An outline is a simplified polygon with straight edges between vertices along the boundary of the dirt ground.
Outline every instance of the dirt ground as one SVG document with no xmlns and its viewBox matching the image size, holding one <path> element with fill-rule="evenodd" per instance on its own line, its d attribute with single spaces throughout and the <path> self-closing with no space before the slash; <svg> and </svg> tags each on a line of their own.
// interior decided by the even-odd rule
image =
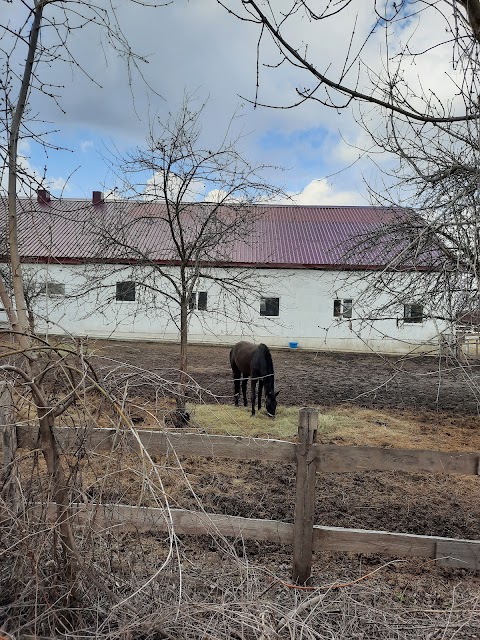
<svg viewBox="0 0 480 640">
<path fill-rule="evenodd" d="M 369 408 L 437 412 L 442 420 L 441 414 L 469 416 L 477 416 L 480 409 L 480 360 L 471 360 L 467 365 L 432 357 L 394 357 L 369 354 L 353 354 L 272 349 L 276 386 L 280 393 L 278 398 L 279 404 L 303 406 L 313 405 L 334 406 L 346 403 Z M 189 350 L 189 373 L 200 386 L 210 391 L 212 395 L 205 394 L 202 399 L 207 402 L 226 401 L 233 396 L 232 374 L 229 363 L 229 348 L 225 346 L 206 346 L 190 345 Z M 91 344 L 98 354 L 145 368 L 167 378 L 175 378 L 180 348 L 175 344 L 124 342 L 97 342 Z"/>
<path fill-rule="evenodd" d="M 433 448 L 458 449 L 480 450 L 480 362 L 461 363 L 428 357 L 395 357 L 281 350 L 272 350 L 279 403 L 283 405 L 366 408 L 377 412 L 388 430 L 388 416 L 407 417 L 414 422 L 419 435 L 428 434 Z M 315 523 L 324 525 L 480 540 L 480 482 L 478 477 L 396 472 L 370 472 L 366 473 L 323 474 L 317 481 Z M 260 462 L 242 463 L 191 458 L 182 462 L 186 478 L 206 511 L 289 522 L 293 520 L 295 482 L 293 468 Z M 453 589 L 462 598 L 480 593 L 480 576 L 470 571 L 439 568 L 432 560 L 412 559 L 391 565 L 386 563 L 397 559 L 374 555 L 358 556 L 338 554 L 315 554 L 313 570 L 314 585 L 337 580 L 351 580 L 385 566 L 370 580 L 401 605 L 439 608 L 450 607 Z M 102 368 L 113 367 L 112 359 L 148 369 L 167 379 L 175 379 L 178 356 L 178 345 L 150 343 L 99 342 L 92 344 Z M 195 382 L 212 394 L 201 396 L 205 402 L 232 402 L 233 388 L 229 363 L 229 347 L 191 346 L 189 350 L 189 372 Z M 239 548 L 251 561 L 288 580 L 291 564 L 291 551 L 272 544 L 246 541 Z M 215 545 L 207 538 L 191 538 L 184 536 L 184 546 L 201 564 L 208 558 L 213 572 L 218 561 Z M 173 506 L 197 509 L 196 499 L 165 479 Z M 480 627 L 474 624 L 465 626 L 460 637 L 480 638 Z M 125 500 L 126 496 L 114 494 L 103 496 L 108 501 Z M 331 441 L 347 445 L 352 443 L 341 439 Z"/>
<path fill-rule="evenodd" d="M 421 448 L 472 450 L 480 449 L 480 419 L 477 412 L 480 389 L 480 362 L 472 361 L 468 366 L 428 357 L 399 359 L 391 357 L 282 350 L 272 350 L 280 403 L 302 406 L 306 405 L 368 407 L 381 413 L 381 423 L 388 430 L 388 414 L 406 416 L 415 421 Z M 480 483 L 476 477 L 444 476 L 395 472 L 373 472 L 367 473 L 324 474 L 318 495 L 316 520 L 323 525 L 396 531 L 427 535 L 480 539 Z M 185 462 L 185 470 L 207 510 L 243 516 L 291 521 L 294 487 L 293 470 L 264 463 L 240 463 L 196 460 Z M 93 345 L 102 367 L 111 367 L 110 358 L 154 371 L 166 379 L 175 379 L 178 354 L 178 345 L 151 343 L 98 342 Z M 212 393 L 202 396 L 205 401 L 230 402 L 233 393 L 228 347 L 190 346 L 189 351 L 189 373 L 199 385 Z M 330 442 L 347 445 L 353 443 L 341 438 L 333 438 Z M 276 490 L 267 493 L 268 485 Z M 195 507 L 187 502 L 180 506 Z"/>
</svg>

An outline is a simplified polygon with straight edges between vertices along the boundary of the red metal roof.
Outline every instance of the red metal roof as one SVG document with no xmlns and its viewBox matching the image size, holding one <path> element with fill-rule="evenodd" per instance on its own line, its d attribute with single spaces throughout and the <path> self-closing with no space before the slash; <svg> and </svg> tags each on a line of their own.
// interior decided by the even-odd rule
<svg viewBox="0 0 480 640">
<path fill-rule="evenodd" d="M 219 264 L 235 265 L 301 268 L 378 268 L 386 265 L 392 257 L 392 248 L 375 242 L 361 250 L 352 250 L 359 238 L 365 239 L 392 224 L 399 217 L 399 210 L 369 206 L 332 207 L 280 205 L 257 205 L 246 210 L 243 215 L 254 218 L 246 237 L 207 247 L 201 259 Z M 104 260 L 119 262 L 129 262 L 144 258 L 159 262 L 174 262 L 177 257 L 165 218 L 165 204 L 156 202 L 105 201 L 94 206 L 91 201 L 66 199 L 40 203 L 32 199 L 19 199 L 19 233 L 21 254 L 26 261 L 82 262 Z M 195 237 L 199 208 L 209 205 L 189 205 L 183 214 L 188 236 Z"/>
</svg>

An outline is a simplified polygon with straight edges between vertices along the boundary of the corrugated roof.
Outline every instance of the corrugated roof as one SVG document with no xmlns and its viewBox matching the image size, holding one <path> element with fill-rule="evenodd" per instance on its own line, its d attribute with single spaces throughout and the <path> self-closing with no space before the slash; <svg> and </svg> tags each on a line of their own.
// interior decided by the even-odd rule
<svg viewBox="0 0 480 640">
<path fill-rule="evenodd" d="M 368 206 L 334 207 L 279 205 L 258 205 L 244 210 L 246 235 L 227 242 L 207 244 L 201 258 L 210 262 L 237 265 L 325 268 L 361 268 L 385 266 L 393 256 L 392 243 L 367 242 L 369 237 L 375 238 L 380 229 L 392 227 L 406 212 L 389 208 Z M 145 259 L 161 262 L 173 262 L 177 257 L 167 223 L 165 203 L 155 202 L 105 201 L 97 206 L 85 200 L 53 200 L 46 205 L 31 199 L 19 199 L 19 233 L 21 254 L 25 260 L 52 260 L 60 262 L 100 260 L 110 260 L 119 262 Z M 182 213 L 187 243 L 193 239 L 208 205 L 191 204 Z M 437 251 L 430 252 L 429 263 L 433 254 L 439 255 Z M 230 216 L 225 208 L 225 221 Z"/>
</svg>

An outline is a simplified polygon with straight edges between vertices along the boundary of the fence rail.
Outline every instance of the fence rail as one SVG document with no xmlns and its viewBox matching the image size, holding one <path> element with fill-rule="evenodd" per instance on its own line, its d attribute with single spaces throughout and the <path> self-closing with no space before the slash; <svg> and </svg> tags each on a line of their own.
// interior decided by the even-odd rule
<svg viewBox="0 0 480 640">
<path fill-rule="evenodd" d="M 239 460 L 261 460 L 296 464 L 297 443 L 272 439 L 185 433 L 136 430 L 138 438 L 128 431 L 120 432 L 116 429 L 104 428 L 85 429 L 55 428 L 55 436 L 63 453 L 72 455 L 80 449 L 105 453 L 118 446 L 134 451 L 138 450 L 140 441 L 150 455 L 165 455 L 174 451 L 180 457 L 221 457 Z M 451 452 L 410 449 L 394 449 L 365 446 L 348 446 L 313 444 L 316 455 L 316 469 L 318 473 L 331 472 L 336 473 L 374 470 L 476 475 L 480 475 L 480 452 Z M 17 427 L 18 447 L 34 449 L 38 446 L 38 428 Z"/>
<path fill-rule="evenodd" d="M 172 527 L 176 534 L 198 535 L 219 534 L 239 539 L 250 539 L 286 545 L 294 545 L 294 524 L 279 521 L 175 509 L 164 509 L 115 504 L 74 503 L 71 516 L 75 523 L 99 530 L 119 530 L 123 532 L 167 532 Z M 315 525 L 313 529 L 312 550 L 316 552 L 335 551 L 384 555 L 400 557 L 419 557 L 435 559 L 440 566 L 480 570 L 480 541 L 390 532 Z M 56 505 L 49 503 L 47 516 L 53 522 L 57 516 Z"/>
<path fill-rule="evenodd" d="M 98 527 L 165 531 L 172 524 L 177 533 L 197 535 L 215 531 L 228 536 L 249 538 L 293 545 L 293 579 L 300 583 L 306 583 L 310 575 L 312 551 L 340 551 L 358 553 L 376 553 L 400 557 L 408 556 L 434 558 L 441 566 L 459 567 L 480 570 L 480 541 L 344 528 L 313 525 L 313 511 L 316 473 L 382 470 L 478 475 L 480 468 L 480 454 L 476 452 L 448 452 L 406 449 L 390 449 L 316 444 L 314 434 L 318 420 L 318 411 L 310 409 L 301 409 L 299 419 L 299 439 L 298 443 L 267 439 L 187 433 L 138 430 L 134 433 L 112 429 L 86 429 L 57 428 L 55 435 L 63 453 L 77 453 L 81 451 L 112 452 L 118 449 L 137 451 L 141 445 L 153 456 L 166 455 L 173 452 L 178 456 L 224 457 L 239 460 L 260 460 L 296 464 L 296 496 L 294 524 L 174 509 L 169 511 L 124 505 L 75 504 L 72 508 L 72 516 L 80 524 L 88 522 Z M 38 436 L 36 429 L 17 427 L 18 447 L 36 448 Z M 54 517 L 55 505 L 50 505 L 50 517 Z"/>
<path fill-rule="evenodd" d="M 457 343 L 459 351 L 465 356 L 470 358 L 475 357 L 480 357 L 480 334 L 477 328 L 457 326 Z"/>
</svg>

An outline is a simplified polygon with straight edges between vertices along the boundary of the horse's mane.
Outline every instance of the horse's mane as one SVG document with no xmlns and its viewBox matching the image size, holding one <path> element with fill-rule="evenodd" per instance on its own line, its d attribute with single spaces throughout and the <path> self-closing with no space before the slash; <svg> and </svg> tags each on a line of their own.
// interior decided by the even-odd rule
<svg viewBox="0 0 480 640">
<path fill-rule="evenodd" d="M 258 375 L 259 376 L 266 376 L 264 379 L 264 383 L 266 390 L 273 390 L 274 386 L 274 370 L 272 357 L 269 348 L 264 344 L 262 343 L 258 345 L 252 361 L 252 376 Z M 257 369 L 256 373 L 254 373 L 254 365 Z"/>
</svg>

